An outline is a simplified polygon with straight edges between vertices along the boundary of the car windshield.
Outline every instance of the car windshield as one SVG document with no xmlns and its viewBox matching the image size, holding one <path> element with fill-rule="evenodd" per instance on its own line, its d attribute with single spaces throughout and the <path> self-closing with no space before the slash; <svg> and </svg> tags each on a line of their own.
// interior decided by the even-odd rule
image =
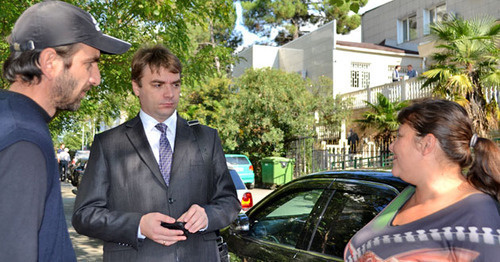
<svg viewBox="0 0 500 262">
<path fill-rule="evenodd" d="M 237 190 L 240 189 L 246 189 L 246 188 L 238 174 L 235 170 L 229 169 L 230 173 L 235 186 Z"/>
<path fill-rule="evenodd" d="M 250 164 L 246 157 L 239 157 L 233 156 L 231 157 L 226 157 L 227 162 L 233 165 L 246 165 Z"/>
</svg>

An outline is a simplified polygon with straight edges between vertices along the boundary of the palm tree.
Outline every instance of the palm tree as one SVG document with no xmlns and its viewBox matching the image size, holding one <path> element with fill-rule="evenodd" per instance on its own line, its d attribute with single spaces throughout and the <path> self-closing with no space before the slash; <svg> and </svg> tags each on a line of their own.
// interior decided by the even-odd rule
<svg viewBox="0 0 500 262">
<path fill-rule="evenodd" d="M 430 69 L 422 74 L 426 79 L 424 86 L 435 84 L 434 93 L 439 96 L 456 101 L 466 108 L 473 121 L 475 131 L 485 137 L 490 131 L 498 128 L 498 105 L 494 98 L 486 96 L 485 88 L 500 85 L 500 73 L 499 69 L 500 53 L 498 47 L 500 43 L 500 24 L 496 24 L 494 19 L 485 17 L 475 18 L 469 21 L 452 15 L 450 19 L 431 26 L 431 33 L 435 37 L 439 51 L 431 56 L 435 63 Z"/>
<path fill-rule="evenodd" d="M 388 151 L 389 144 L 392 140 L 393 132 L 398 128 L 399 124 L 397 120 L 397 115 L 400 110 L 409 105 L 408 101 L 396 102 L 392 102 L 385 96 L 381 93 L 377 93 L 377 103 L 375 104 L 365 101 L 366 105 L 371 109 L 363 113 L 361 119 L 354 120 L 354 122 L 360 123 L 360 127 L 362 131 L 369 129 L 375 129 L 377 132 L 374 138 L 377 144 L 381 147 L 381 151 Z"/>
</svg>

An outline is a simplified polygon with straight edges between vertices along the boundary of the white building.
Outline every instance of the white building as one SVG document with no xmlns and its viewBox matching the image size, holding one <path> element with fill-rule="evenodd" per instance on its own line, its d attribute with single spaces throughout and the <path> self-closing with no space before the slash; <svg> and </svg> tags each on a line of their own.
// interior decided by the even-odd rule
<svg viewBox="0 0 500 262">
<path fill-rule="evenodd" d="M 333 79 L 333 91 L 334 95 L 347 93 L 392 82 L 392 71 L 396 65 L 402 65 L 405 70 L 407 64 L 412 64 L 417 71 L 421 70 L 422 59 L 416 51 L 403 50 L 370 43 L 361 43 L 342 41 L 344 36 L 335 34 L 335 20 L 316 30 L 280 47 L 254 45 L 242 51 L 238 55 L 243 59 L 234 67 L 233 76 L 238 77 L 248 68 L 258 68 L 269 67 L 283 70 L 287 72 L 296 72 L 305 77 L 316 79 L 322 75 Z"/>
<path fill-rule="evenodd" d="M 234 68 L 233 76 L 238 77 L 248 68 L 259 68 L 268 67 L 280 69 L 289 72 L 297 72 L 303 76 L 314 79 L 320 76 L 326 76 L 333 79 L 333 95 L 351 93 L 391 83 L 391 73 L 396 65 L 402 65 L 402 74 L 406 73 L 406 66 L 410 64 L 420 73 L 426 70 L 429 62 L 427 58 L 434 51 L 430 31 L 430 24 L 440 21 L 450 14 L 457 15 L 467 19 L 479 16 L 489 16 L 500 21 L 500 0 L 394 0 L 366 12 L 362 15 L 361 32 L 361 39 L 357 42 L 352 42 L 352 36 L 336 35 L 335 30 L 335 20 L 304 36 L 280 47 L 254 45 L 242 51 L 238 55 L 243 58 Z M 403 85 L 388 85 L 395 88 Z M 359 34 L 359 27 L 353 35 Z M 346 37 L 351 37 L 349 41 L 345 41 Z"/>
<path fill-rule="evenodd" d="M 432 47 L 433 45 L 430 33 L 430 24 L 441 21 L 451 14 L 467 19 L 488 16 L 500 21 L 500 0 L 417 0 L 394 0 L 364 13 L 362 17 L 362 41 L 368 43 L 374 43 L 409 50 L 420 51 L 420 56 L 426 57 L 433 51 Z"/>
</svg>

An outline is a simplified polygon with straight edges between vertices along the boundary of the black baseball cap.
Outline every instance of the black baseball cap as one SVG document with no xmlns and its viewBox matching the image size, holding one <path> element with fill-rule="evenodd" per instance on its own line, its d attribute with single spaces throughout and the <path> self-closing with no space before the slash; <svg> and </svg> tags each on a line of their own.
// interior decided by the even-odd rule
<svg viewBox="0 0 500 262">
<path fill-rule="evenodd" d="M 127 42 L 102 33 L 96 20 L 87 12 L 77 7 L 65 2 L 59 1 L 45 1 L 34 5 L 27 9 L 18 19 L 15 24 L 9 39 L 11 50 L 20 52 L 31 50 L 42 50 L 49 47 L 54 47 L 78 43 L 83 43 L 100 50 L 102 53 L 111 54 L 121 54 L 127 51 L 131 45 Z"/>
</svg>

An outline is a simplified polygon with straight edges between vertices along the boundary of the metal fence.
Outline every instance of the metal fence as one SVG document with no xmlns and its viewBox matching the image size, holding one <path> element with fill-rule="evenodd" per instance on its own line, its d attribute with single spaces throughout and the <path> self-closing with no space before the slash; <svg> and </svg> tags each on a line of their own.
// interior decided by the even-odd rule
<svg viewBox="0 0 500 262">
<path fill-rule="evenodd" d="M 350 153 L 342 154 L 335 154 L 331 153 L 327 150 L 314 150 L 313 153 L 313 167 L 312 172 L 315 172 L 327 170 L 359 169 L 374 168 L 387 168 L 392 166 L 392 152 L 379 152 L 376 154 L 372 154 L 372 156 L 367 156 L 366 152 L 361 152 L 354 154 Z"/>
<path fill-rule="evenodd" d="M 291 143 L 286 157 L 295 159 L 294 178 L 307 174 L 327 170 L 356 169 L 368 169 L 390 168 L 392 165 L 392 154 L 389 150 L 389 142 L 385 143 L 381 145 L 377 145 L 373 142 L 364 141 L 359 146 L 360 151 L 354 152 L 350 151 L 346 141 L 341 141 L 336 145 L 325 145 L 322 149 L 318 149 L 318 142 L 316 138 L 306 137 L 297 140 Z"/>
</svg>

